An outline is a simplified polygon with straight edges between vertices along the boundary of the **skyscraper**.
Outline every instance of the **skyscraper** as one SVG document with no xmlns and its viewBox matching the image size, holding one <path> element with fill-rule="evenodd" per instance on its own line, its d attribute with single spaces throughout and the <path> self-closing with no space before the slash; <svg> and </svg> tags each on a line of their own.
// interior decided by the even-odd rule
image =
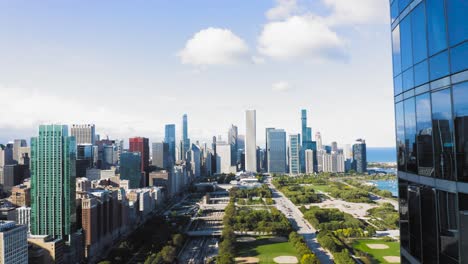
<svg viewBox="0 0 468 264">
<path fill-rule="evenodd" d="M 165 127 L 165 135 L 164 142 L 168 144 L 169 150 L 169 158 L 170 156 L 169 162 L 173 165 L 177 159 L 176 158 L 176 138 L 175 125 L 173 124 L 167 124 Z"/>
<path fill-rule="evenodd" d="M 310 174 L 314 173 L 314 159 L 315 157 L 313 152 L 315 151 L 309 149 L 307 150 L 305 150 L 305 172 L 306 174 Z"/>
<path fill-rule="evenodd" d="M 185 159 L 185 154 L 186 152 L 191 150 L 190 146 L 190 140 L 188 137 L 188 123 L 187 114 L 184 114 L 183 117 L 182 128 L 182 132 L 181 155 L 182 159 Z"/>
<path fill-rule="evenodd" d="M 246 171 L 251 172 L 256 172 L 257 168 L 256 153 L 256 111 L 254 110 L 246 110 L 246 121 L 245 152 L 245 167 Z"/>
<path fill-rule="evenodd" d="M 152 165 L 161 168 L 166 168 L 170 166 L 169 159 L 170 161 L 169 152 L 169 144 L 164 142 L 155 142 L 157 143 L 152 143 Z"/>
<path fill-rule="evenodd" d="M 468 29 L 467 24 L 468 4 L 467 0 L 444 0 L 398 1 L 394 0 L 391 4 L 394 91 L 400 211 L 400 231 L 402 263 L 468 263 L 468 107 Z"/>
<path fill-rule="evenodd" d="M 316 132 L 315 134 L 315 138 L 317 146 L 317 150 L 321 150 L 323 149 L 322 138 L 321 134 L 320 132 Z"/>
<path fill-rule="evenodd" d="M 267 154 L 267 169 L 269 173 L 273 173 L 282 174 L 286 173 L 287 165 L 287 151 L 286 132 L 282 129 L 267 129 L 267 136 L 268 148 L 266 152 Z"/>
<path fill-rule="evenodd" d="M 129 151 L 132 152 L 139 152 L 141 155 L 141 172 L 146 172 L 148 171 L 149 163 L 149 140 L 148 138 L 140 137 L 129 138 Z"/>
<path fill-rule="evenodd" d="M 353 169 L 358 173 L 363 173 L 367 172 L 367 161 L 366 144 L 365 140 L 360 139 L 359 138 L 353 146 Z"/>
<path fill-rule="evenodd" d="M 141 152 L 123 152 L 120 156 L 120 180 L 129 180 L 129 188 L 133 189 L 142 187 L 144 182 L 142 177 L 141 164 Z"/>
<path fill-rule="evenodd" d="M 228 174 L 232 172 L 231 160 L 231 156 L 230 145 L 223 141 L 217 141 L 217 154 L 216 158 L 217 166 L 217 173 L 223 173 Z"/>
<path fill-rule="evenodd" d="M 77 145 L 84 144 L 89 144 L 94 145 L 95 143 L 96 136 L 95 131 L 95 125 L 93 124 L 73 124 L 71 128 L 71 136 L 74 136 L 76 140 Z"/>
<path fill-rule="evenodd" d="M 26 140 L 22 139 L 16 139 L 14 140 L 13 151 L 13 158 L 16 163 L 19 163 L 22 157 L 22 151 L 21 153 L 22 148 L 27 147 L 27 143 Z"/>
<path fill-rule="evenodd" d="M 231 147 L 231 166 L 236 166 L 238 161 L 237 159 L 238 143 L 238 130 L 237 126 L 233 125 L 232 124 L 230 130 L 229 128 L 228 139 L 229 143 Z"/>
<path fill-rule="evenodd" d="M 16 225 L 14 221 L 0 221 L 0 263 L 11 264 L 21 264 L 28 263 L 28 255 L 27 226 L 21 225 Z"/>
<path fill-rule="evenodd" d="M 300 135 L 298 134 L 294 134 L 289 136 L 289 170 L 290 174 L 295 175 L 299 174 L 300 172 L 300 156 L 299 158 L 300 152 Z"/>
<path fill-rule="evenodd" d="M 306 109 L 302 109 L 301 112 L 301 118 L 302 136 L 302 145 L 306 145 L 306 142 L 312 141 L 312 132 L 311 128 L 307 127 L 307 111 Z"/>
<path fill-rule="evenodd" d="M 63 238 L 73 233 L 76 222 L 75 195 L 75 172 L 76 146 L 75 137 L 68 137 L 68 127 L 64 125 L 41 125 L 39 128 L 39 136 L 31 138 L 31 233 L 35 235 L 50 235 L 57 238 Z"/>
</svg>

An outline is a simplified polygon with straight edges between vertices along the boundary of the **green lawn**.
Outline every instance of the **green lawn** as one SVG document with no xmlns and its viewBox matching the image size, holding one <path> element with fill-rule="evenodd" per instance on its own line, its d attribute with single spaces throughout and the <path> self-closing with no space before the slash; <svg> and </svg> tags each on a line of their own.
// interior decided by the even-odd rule
<svg viewBox="0 0 468 264">
<path fill-rule="evenodd" d="M 317 191 L 325 192 L 329 192 L 330 187 L 328 186 L 330 185 L 312 185 L 312 188 Z"/>
<path fill-rule="evenodd" d="M 281 256 L 296 256 L 300 261 L 298 253 L 294 247 L 290 242 L 278 242 L 270 241 L 271 237 L 259 237 L 256 241 L 250 242 L 239 242 L 236 244 L 237 254 L 238 257 L 254 257 L 259 258 L 261 264 L 271 264 L 276 263 L 272 260 L 276 257 Z"/>
<path fill-rule="evenodd" d="M 384 240 L 378 239 L 359 239 L 361 240 L 356 240 L 353 244 L 353 248 L 354 248 L 367 253 L 371 255 L 377 262 L 378 263 L 389 263 L 382 257 L 389 256 L 400 256 L 400 243 L 398 242 L 384 242 Z M 388 246 L 390 248 L 386 249 L 372 249 L 367 246 L 367 244 L 384 244 Z"/>
</svg>

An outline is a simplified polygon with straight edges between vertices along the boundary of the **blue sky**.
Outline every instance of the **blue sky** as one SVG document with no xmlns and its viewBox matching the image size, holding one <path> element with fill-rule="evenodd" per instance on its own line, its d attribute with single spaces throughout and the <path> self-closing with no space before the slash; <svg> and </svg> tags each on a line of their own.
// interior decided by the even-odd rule
<svg viewBox="0 0 468 264">
<path fill-rule="evenodd" d="M 309 110 L 309 127 L 322 133 L 325 142 L 336 140 L 339 144 L 352 143 L 355 138 L 366 138 L 369 146 L 393 146 L 394 142 L 390 38 L 387 0 L 319 0 L 155 1 L 40 1 L 0 0 L 0 95 L 5 99 L 0 114 L 0 143 L 19 137 L 28 138 L 36 132 L 39 123 L 95 123 L 100 134 L 123 138 L 137 135 L 146 136 L 155 141 L 163 138 L 164 124 L 175 123 L 179 134 L 182 113 L 188 113 L 190 138 L 204 140 L 214 135 L 225 135 L 231 123 L 238 125 L 242 134 L 244 129 L 244 109 L 257 108 L 257 130 L 259 145 L 263 141 L 265 126 L 283 128 L 290 133 L 298 133 L 300 129 L 300 108 Z"/>
</svg>

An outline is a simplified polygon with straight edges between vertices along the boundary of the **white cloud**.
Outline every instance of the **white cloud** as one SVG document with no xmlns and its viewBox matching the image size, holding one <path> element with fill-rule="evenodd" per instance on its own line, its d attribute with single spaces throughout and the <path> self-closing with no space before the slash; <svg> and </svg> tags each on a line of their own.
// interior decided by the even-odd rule
<svg viewBox="0 0 468 264">
<path fill-rule="evenodd" d="M 248 47 L 243 39 L 242 39 L 229 30 L 227 29 L 215 28 L 209 27 L 211 28 L 204 29 L 198 32 L 186 43 L 185 48 L 178 53 L 180 59 L 183 64 L 190 64 L 199 66 L 206 65 L 227 65 L 239 63 L 247 59 Z"/>
<path fill-rule="evenodd" d="M 298 10 L 298 8 L 296 0 L 276 0 L 276 6 L 270 9 L 266 12 L 266 17 L 271 20 L 282 19 L 289 17 L 293 13 Z"/>
<path fill-rule="evenodd" d="M 254 64 L 264 64 L 266 62 L 265 59 L 265 58 L 258 56 L 252 56 L 252 60 Z"/>
<path fill-rule="evenodd" d="M 273 83 L 272 86 L 272 90 L 278 92 L 284 92 L 290 90 L 292 88 L 291 84 L 285 81 L 278 81 L 280 82 Z"/>
<path fill-rule="evenodd" d="M 361 0 L 357 1 L 343 0 L 322 0 L 325 5 L 332 9 L 331 15 L 327 16 L 326 20 L 329 25 L 338 25 L 345 26 L 351 24 L 360 24 L 383 23 L 388 23 L 389 19 L 388 0 Z"/>
<path fill-rule="evenodd" d="M 344 58 L 344 44 L 342 39 L 324 23 L 323 19 L 319 17 L 311 15 L 306 15 L 302 16 L 293 16 L 283 21 L 278 21 L 267 23 L 264 27 L 258 39 L 258 44 L 257 49 L 260 54 L 276 59 L 284 60 L 294 58 L 300 58 L 309 61 L 320 61 L 340 58 Z"/>
</svg>

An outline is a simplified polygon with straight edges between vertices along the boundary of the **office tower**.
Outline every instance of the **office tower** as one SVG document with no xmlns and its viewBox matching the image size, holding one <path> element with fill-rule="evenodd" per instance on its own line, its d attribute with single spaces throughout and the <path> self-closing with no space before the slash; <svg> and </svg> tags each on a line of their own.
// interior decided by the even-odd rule
<svg viewBox="0 0 468 264">
<path fill-rule="evenodd" d="M 132 189 L 140 188 L 143 184 L 144 180 L 142 179 L 141 162 L 141 152 L 123 152 L 120 156 L 120 180 L 129 180 L 129 187 Z"/>
<path fill-rule="evenodd" d="M 162 142 L 158 142 L 156 143 L 152 143 L 152 165 L 157 167 L 160 168 L 165 168 L 170 167 L 170 162 L 169 144 L 167 143 Z"/>
<path fill-rule="evenodd" d="M 18 225 L 13 221 L 0 221 L 0 263 L 11 264 L 21 264 L 28 263 L 28 251 L 27 230 L 27 226 L 22 225 Z"/>
<path fill-rule="evenodd" d="M 31 189 L 30 187 L 26 185 L 21 184 L 13 187 L 11 191 L 11 196 L 9 197 L 9 201 L 15 206 L 21 207 L 22 206 L 30 207 L 31 205 Z"/>
<path fill-rule="evenodd" d="M 257 163 L 256 168 L 257 166 L 257 172 L 264 172 L 263 162 L 265 154 L 265 150 L 260 148 L 261 147 L 257 147 L 256 152 L 256 159 Z"/>
<path fill-rule="evenodd" d="M 217 141 L 216 136 L 213 136 L 212 139 L 212 146 L 213 152 L 211 164 L 212 166 L 212 172 L 215 173 L 218 171 L 217 168 L 217 152 L 216 145 Z"/>
<path fill-rule="evenodd" d="M 266 128 L 265 131 L 265 151 L 264 164 L 264 168 L 268 171 L 269 171 L 268 158 L 269 147 L 268 144 L 268 135 L 269 131 L 276 129 L 274 128 Z"/>
<path fill-rule="evenodd" d="M 402 263 L 468 263 L 468 125 L 468 41 L 467 19 L 468 5 L 466 0 L 446 0 L 400 1 L 394 0 L 391 4 L 394 90 L 399 188 L 401 248 Z"/>
<path fill-rule="evenodd" d="M 286 132 L 282 129 L 267 129 L 267 147 L 268 145 L 267 154 L 267 168 L 269 173 L 276 174 L 282 174 L 286 173 L 287 167 L 287 151 Z"/>
<path fill-rule="evenodd" d="M 175 125 L 173 124 L 167 124 L 165 127 L 165 135 L 164 142 L 168 144 L 169 148 L 169 156 L 170 158 L 169 163 L 173 165 L 177 161 L 176 154 L 176 138 Z"/>
<path fill-rule="evenodd" d="M 354 170 L 358 173 L 363 173 L 367 172 L 367 162 L 366 145 L 365 140 L 359 138 L 353 146 L 353 165 Z"/>
<path fill-rule="evenodd" d="M 183 116 L 182 129 L 182 134 L 181 151 L 181 159 L 184 160 L 185 160 L 185 158 L 186 152 L 190 151 L 190 140 L 188 137 L 188 123 L 187 114 L 184 114 Z"/>
<path fill-rule="evenodd" d="M 343 153 L 346 160 L 351 159 L 353 158 L 352 153 L 352 148 L 350 144 L 345 144 L 343 148 Z"/>
<path fill-rule="evenodd" d="M 27 147 L 27 143 L 26 140 L 22 139 L 15 139 L 13 145 L 13 160 L 17 163 L 19 163 L 22 157 L 22 151 L 21 153 L 22 148 Z"/>
<path fill-rule="evenodd" d="M 306 145 L 307 144 L 306 142 L 312 141 L 312 131 L 310 127 L 307 127 L 307 111 L 306 109 L 302 109 L 301 112 L 301 118 L 302 136 L 302 145 Z"/>
<path fill-rule="evenodd" d="M 322 138 L 321 134 L 320 132 L 316 132 L 315 135 L 315 139 L 317 146 L 317 150 L 321 150 L 323 149 Z"/>
<path fill-rule="evenodd" d="M 216 145 L 217 151 L 217 155 L 216 159 L 217 165 L 217 173 L 221 173 L 228 174 L 233 172 L 233 170 L 231 164 L 231 157 L 230 144 L 227 143 L 223 141 L 217 141 Z"/>
<path fill-rule="evenodd" d="M 76 145 L 75 138 L 68 136 L 68 127 L 64 125 L 41 125 L 39 128 L 39 136 L 31 138 L 31 233 L 35 235 L 48 235 L 58 238 L 64 238 L 71 235 L 74 231 L 76 222 L 75 197 L 75 173 Z"/>
<path fill-rule="evenodd" d="M 256 110 L 246 110 L 246 125 L 245 148 L 245 167 L 246 171 L 251 172 L 256 172 L 257 167 L 256 156 L 256 147 L 257 149 L 256 142 Z"/>
<path fill-rule="evenodd" d="M 295 175 L 299 174 L 300 172 L 300 159 L 299 155 L 300 149 L 300 136 L 299 134 L 289 135 L 289 166 L 290 166 L 289 170 L 290 174 Z"/>
<path fill-rule="evenodd" d="M 331 151 L 333 152 L 337 152 L 338 150 L 338 145 L 336 141 L 333 141 L 331 144 Z"/>
<path fill-rule="evenodd" d="M 305 150 L 305 173 L 308 174 L 313 174 L 314 172 L 314 155 L 313 150 L 307 149 L 309 150 Z"/>
<path fill-rule="evenodd" d="M 31 214 L 31 209 L 30 207 L 22 206 L 17 208 L 16 209 L 16 222 L 17 224 L 27 226 L 27 232 L 30 233 L 31 223 L 30 224 Z"/>
<path fill-rule="evenodd" d="M 7 165 L 2 168 L 0 168 L 0 183 L 2 186 L 3 191 L 10 192 L 14 186 L 21 184 L 23 181 L 27 176 L 29 171 L 25 165 L 21 165 L 15 164 L 13 165 Z"/>
<path fill-rule="evenodd" d="M 141 155 L 141 170 L 142 172 L 146 172 L 148 171 L 149 163 L 149 140 L 148 138 L 140 137 L 129 138 L 129 151 L 132 152 L 139 152 Z"/>
<path fill-rule="evenodd" d="M 95 125 L 93 124 L 73 124 L 71 127 L 71 136 L 75 137 L 77 146 L 78 145 L 83 144 L 89 144 L 94 145 L 95 143 L 96 136 L 95 131 Z"/>
<path fill-rule="evenodd" d="M 13 143 L 9 143 L 6 145 L 1 145 L 0 143 L 0 167 L 2 167 L 6 165 L 9 165 L 14 164 L 13 153 Z"/>
<path fill-rule="evenodd" d="M 192 171 L 192 175 L 197 178 L 201 176 L 201 151 L 198 145 L 194 144 L 192 144 L 190 156 L 190 166 Z"/>
<path fill-rule="evenodd" d="M 229 128 L 228 139 L 229 143 L 231 146 L 231 164 L 232 166 L 236 166 L 238 162 L 237 156 L 238 148 L 238 130 L 237 126 L 233 125 L 232 124 L 230 130 Z"/>
</svg>

